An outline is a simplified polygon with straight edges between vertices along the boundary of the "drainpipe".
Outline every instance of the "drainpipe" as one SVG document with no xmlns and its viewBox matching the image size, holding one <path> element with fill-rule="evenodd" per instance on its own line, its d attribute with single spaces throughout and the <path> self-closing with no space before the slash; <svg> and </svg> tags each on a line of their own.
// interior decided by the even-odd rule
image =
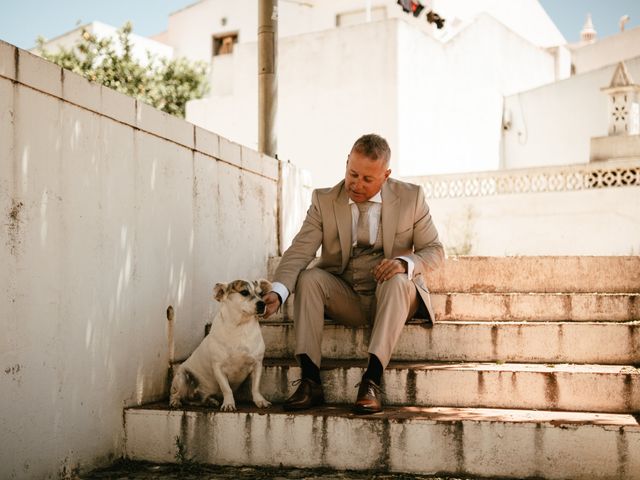
<svg viewBox="0 0 640 480">
<path fill-rule="evenodd" d="M 275 158 L 277 153 L 277 133 L 276 129 L 277 109 L 277 42 L 278 0 L 259 0 L 258 25 L 258 124 L 258 148 L 260 152 Z"/>
</svg>

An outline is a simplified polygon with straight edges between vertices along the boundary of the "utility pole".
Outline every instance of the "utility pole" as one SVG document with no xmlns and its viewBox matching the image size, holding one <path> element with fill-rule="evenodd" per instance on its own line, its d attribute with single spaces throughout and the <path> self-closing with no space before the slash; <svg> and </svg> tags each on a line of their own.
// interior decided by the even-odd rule
<svg viewBox="0 0 640 480">
<path fill-rule="evenodd" d="M 276 129 L 277 117 L 277 51 L 278 35 L 277 31 L 278 17 L 278 0 L 259 0 L 258 25 L 258 101 L 259 105 L 258 120 L 258 150 L 272 157 L 277 155 L 277 133 Z"/>
</svg>

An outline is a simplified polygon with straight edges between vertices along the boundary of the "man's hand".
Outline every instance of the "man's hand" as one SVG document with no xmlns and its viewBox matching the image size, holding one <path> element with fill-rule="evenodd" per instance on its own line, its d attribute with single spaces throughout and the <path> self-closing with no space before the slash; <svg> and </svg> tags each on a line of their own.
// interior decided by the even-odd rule
<svg viewBox="0 0 640 480">
<path fill-rule="evenodd" d="M 395 275 L 402 273 L 407 273 L 407 265 L 405 261 L 398 259 L 383 259 L 373 270 L 374 276 L 377 282 L 380 283 L 389 279 Z"/>
<path fill-rule="evenodd" d="M 272 291 L 262 297 L 266 305 L 264 317 L 265 319 L 267 318 L 277 311 L 281 303 L 279 295 Z"/>
</svg>

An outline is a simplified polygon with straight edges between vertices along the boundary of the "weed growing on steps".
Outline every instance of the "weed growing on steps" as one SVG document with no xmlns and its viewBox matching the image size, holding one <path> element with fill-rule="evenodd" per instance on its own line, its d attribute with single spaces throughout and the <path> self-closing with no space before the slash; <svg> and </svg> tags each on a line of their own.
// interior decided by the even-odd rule
<svg viewBox="0 0 640 480">
<path fill-rule="evenodd" d="M 186 446 L 184 442 L 180 436 L 176 436 L 174 442 L 176 447 L 175 460 L 181 471 L 186 472 L 190 472 L 199 470 L 199 463 L 195 462 L 193 458 L 188 456 L 186 450 Z"/>
</svg>

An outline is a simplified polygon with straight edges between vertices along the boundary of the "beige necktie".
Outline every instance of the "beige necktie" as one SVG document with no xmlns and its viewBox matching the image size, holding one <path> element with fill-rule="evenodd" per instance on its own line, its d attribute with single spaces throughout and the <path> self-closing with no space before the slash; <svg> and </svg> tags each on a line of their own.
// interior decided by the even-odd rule
<svg viewBox="0 0 640 480">
<path fill-rule="evenodd" d="M 366 201 L 367 202 L 356 203 L 357 207 L 359 211 L 359 217 L 357 227 L 357 244 L 360 246 L 371 246 L 370 235 L 369 209 L 373 202 Z"/>
</svg>

